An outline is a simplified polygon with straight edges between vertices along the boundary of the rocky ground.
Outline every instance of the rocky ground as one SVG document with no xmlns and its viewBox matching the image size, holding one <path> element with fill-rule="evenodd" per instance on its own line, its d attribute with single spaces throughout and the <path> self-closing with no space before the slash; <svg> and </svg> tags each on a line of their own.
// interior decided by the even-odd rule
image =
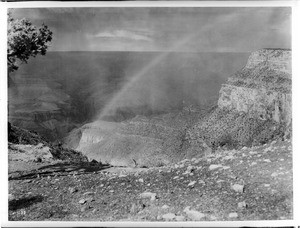
<svg viewBox="0 0 300 228">
<path fill-rule="evenodd" d="M 212 154 L 202 158 L 195 158 L 167 166 L 151 168 L 136 168 L 112 167 L 94 162 L 82 162 L 78 163 L 55 160 L 45 157 L 39 160 L 29 160 L 26 164 L 20 159 L 10 157 L 9 166 L 9 221 L 49 221 L 190 221 L 258 220 L 277 220 L 293 218 L 292 165 L 292 147 L 290 141 L 274 141 L 271 143 L 251 148 L 244 147 L 240 150 L 227 150 L 219 149 Z"/>
</svg>

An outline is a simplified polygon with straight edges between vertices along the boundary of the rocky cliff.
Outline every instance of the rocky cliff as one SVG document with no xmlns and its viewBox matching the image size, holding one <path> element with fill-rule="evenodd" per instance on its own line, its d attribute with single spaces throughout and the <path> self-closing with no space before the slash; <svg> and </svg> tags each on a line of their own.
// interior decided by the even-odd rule
<svg viewBox="0 0 300 228">
<path fill-rule="evenodd" d="M 200 112 L 189 113 L 188 111 L 184 111 L 157 115 L 151 117 L 139 116 L 129 120 L 121 122 L 111 122 L 100 120 L 87 124 L 80 128 L 72 131 L 65 140 L 66 144 L 76 150 L 81 151 L 91 160 L 94 159 L 103 163 L 108 163 L 115 166 L 147 167 L 152 166 L 160 166 L 186 158 L 191 158 L 196 156 L 200 156 L 211 151 L 201 138 L 197 143 L 197 150 L 194 149 L 185 138 L 185 131 L 188 126 L 188 122 L 194 122 L 200 118 Z"/>
<path fill-rule="evenodd" d="M 284 123 L 288 125 L 291 123 L 292 115 L 291 72 L 291 50 L 273 49 L 263 49 L 254 52 L 251 54 L 245 67 L 228 79 L 227 83 L 222 86 L 220 93 L 218 104 L 218 108 L 227 108 L 241 112 L 248 113 L 251 117 L 265 119 L 271 119 L 279 123 Z"/>
<path fill-rule="evenodd" d="M 263 49 L 253 52 L 250 56 L 246 65 L 229 78 L 226 83 L 222 85 L 219 94 L 218 106 L 212 113 L 201 120 L 191 129 L 188 130 L 188 134 L 194 137 L 202 138 L 210 147 L 229 146 L 233 147 L 244 146 L 249 146 L 266 143 L 269 141 L 279 138 L 283 139 L 291 137 L 292 106 L 291 83 L 291 51 L 280 49 Z"/>
<path fill-rule="evenodd" d="M 9 94 L 9 113 L 8 120 L 13 124 L 22 128 L 37 132 L 50 140 L 54 140 L 62 137 L 75 126 L 70 120 L 69 116 L 72 112 L 70 96 L 64 92 L 60 83 L 53 79 L 49 78 L 39 78 L 24 74 L 17 75 L 13 75 L 13 81 L 8 89 Z"/>
</svg>

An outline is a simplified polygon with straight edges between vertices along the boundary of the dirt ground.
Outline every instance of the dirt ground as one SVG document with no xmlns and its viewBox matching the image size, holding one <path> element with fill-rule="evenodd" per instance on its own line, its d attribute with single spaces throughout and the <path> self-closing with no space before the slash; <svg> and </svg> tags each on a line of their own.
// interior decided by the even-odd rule
<svg viewBox="0 0 300 228">
<path fill-rule="evenodd" d="M 157 221 L 219 221 L 250 220 L 278 220 L 293 219 L 293 212 L 292 147 L 290 141 L 275 141 L 270 144 L 251 148 L 244 148 L 240 150 L 218 150 L 213 154 L 203 158 L 184 160 L 176 164 L 161 167 L 149 168 L 136 168 L 114 167 L 105 166 L 98 163 L 68 163 L 60 161 L 44 162 L 31 161 L 26 163 L 17 160 L 9 161 L 9 221 L 16 221 Z"/>
</svg>

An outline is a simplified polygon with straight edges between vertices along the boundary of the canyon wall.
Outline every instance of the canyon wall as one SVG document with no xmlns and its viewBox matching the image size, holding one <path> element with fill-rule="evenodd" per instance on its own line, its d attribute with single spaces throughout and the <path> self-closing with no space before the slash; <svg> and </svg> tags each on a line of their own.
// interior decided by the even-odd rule
<svg viewBox="0 0 300 228">
<path fill-rule="evenodd" d="M 227 108 L 231 110 L 235 110 L 239 112 L 243 112 L 254 118 L 267 119 L 271 119 L 277 122 L 289 125 L 292 119 L 292 102 L 291 85 L 292 81 L 291 64 L 291 50 L 273 49 L 263 49 L 254 52 L 251 54 L 245 67 L 229 78 L 226 84 L 222 85 L 218 102 L 218 108 Z"/>
</svg>

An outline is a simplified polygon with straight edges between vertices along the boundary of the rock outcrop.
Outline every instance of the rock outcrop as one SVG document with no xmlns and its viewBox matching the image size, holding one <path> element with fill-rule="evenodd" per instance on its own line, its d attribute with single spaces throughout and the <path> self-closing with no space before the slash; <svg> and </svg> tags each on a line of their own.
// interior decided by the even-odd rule
<svg viewBox="0 0 300 228">
<path fill-rule="evenodd" d="M 286 138 L 291 137 L 292 105 L 291 84 L 291 51 L 280 49 L 262 49 L 252 53 L 249 58 L 246 66 L 229 78 L 226 84 L 223 84 L 219 93 L 218 105 L 216 109 L 192 128 L 188 130 L 188 134 L 202 139 L 211 147 L 215 147 L 227 145 L 232 147 L 243 146 L 250 146 L 258 144 L 262 144 L 277 138 Z"/>
<path fill-rule="evenodd" d="M 91 160 L 96 160 L 104 163 L 108 163 L 115 166 L 147 167 L 152 166 L 161 166 L 169 163 L 178 161 L 184 158 L 190 158 L 194 156 L 201 156 L 211 151 L 202 139 L 197 142 L 197 149 L 192 148 L 186 140 L 185 130 L 187 122 L 187 118 L 191 120 L 193 118 L 198 120 L 197 113 L 189 114 L 185 111 L 177 113 L 163 114 L 151 118 L 142 116 L 137 116 L 131 120 L 120 122 L 111 122 L 100 120 L 87 124 L 80 128 L 72 131 L 65 141 L 67 145 L 79 151 L 81 151 Z"/>
<path fill-rule="evenodd" d="M 240 112 L 248 113 L 251 117 L 265 119 L 271 119 L 279 123 L 290 124 L 292 119 L 291 69 L 291 50 L 273 49 L 262 49 L 251 54 L 245 67 L 228 79 L 227 83 L 222 86 L 218 103 L 218 108 L 226 108 Z"/>
<path fill-rule="evenodd" d="M 43 136 L 51 140 L 54 140 L 63 136 L 75 126 L 69 119 L 70 112 L 72 114 L 71 107 L 70 96 L 63 91 L 62 85 L 53 79 L 45 78 L 38 78 L 27 75 L 19 74 L 21 75 L 13 75 L 13 81 L 8 89 L 9 91 L 9 121 L 13 124 L 25 129 L 37 132 Z"/>
</svg>

